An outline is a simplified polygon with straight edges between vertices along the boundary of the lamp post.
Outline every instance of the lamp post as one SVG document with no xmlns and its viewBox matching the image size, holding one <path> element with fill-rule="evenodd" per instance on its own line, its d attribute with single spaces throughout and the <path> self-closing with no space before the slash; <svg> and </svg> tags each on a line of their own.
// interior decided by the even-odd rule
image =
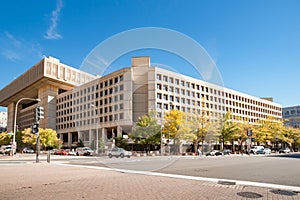
<svg viewBox="0 0 300 200">
<path fill-rule="evenodd" d="M 36 101 L 40 102 L 40 99 L 26 98 L 22 98 L 18 100 L 15 107 L 14 123 L 13 130 L 14 128 L 13 134 L 14 132 L 13 136 L 12 149 L 12 157 L 14 154 L 14 149 L 16 146 L 15 142 L 16 138 L 16 128 L 17 112 L 18 106 L 21 101 L 26 100 Z"/>
<path fill-rule="evenodd" d="M 98 137 L 98 117 L 96 116 L 96 155 L 98 155 L 98 148 L 99 144 Z M 91 107 L 93 107 L 95 112 L 96 115 L 96 110 L 97 107 L 93 104 L 91 104 Z"/>
</svg>

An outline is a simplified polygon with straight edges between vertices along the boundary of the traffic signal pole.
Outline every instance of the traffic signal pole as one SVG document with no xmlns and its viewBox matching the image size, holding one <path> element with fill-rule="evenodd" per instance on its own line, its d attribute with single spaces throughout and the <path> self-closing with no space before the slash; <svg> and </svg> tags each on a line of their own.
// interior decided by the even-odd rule
<svg viewBox="0 0 300 200">
<path fill-rule="evenodd" d="M 34 113 L 35 115 L 35 121 L 32 127 L 32 133 L 36 135 L 36 163 L 39 163 L 40 145 L 39 130 L 39 123 L 40 119 L 43 119 L 44 117 L 44 111 L 43 113 L 44 108 L 40 106 L 37 106 Z"/>
<path fill-rule="evenodd" d="M 39 157 L 40 149 L 40 145 L 39 142 L 40 144 L 39 139 L 39 132 L 37 132 L 36 135 L 36 163 L 39 163 Z"/>
</svg>

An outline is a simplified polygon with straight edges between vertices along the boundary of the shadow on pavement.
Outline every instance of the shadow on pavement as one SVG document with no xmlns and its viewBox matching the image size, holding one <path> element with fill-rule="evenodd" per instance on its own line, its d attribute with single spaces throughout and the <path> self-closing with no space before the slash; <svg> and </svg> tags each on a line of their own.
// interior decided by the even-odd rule
<svg viewBox="0 0 300 200">
<path fill-rule="evenodd" d="M 266 157 L 276 157 L 291 158 L 295 158 L 300 159 L 300 153 L 282 153 L 284 154 L 279 154 L 269 155 Z"/>
</svg>

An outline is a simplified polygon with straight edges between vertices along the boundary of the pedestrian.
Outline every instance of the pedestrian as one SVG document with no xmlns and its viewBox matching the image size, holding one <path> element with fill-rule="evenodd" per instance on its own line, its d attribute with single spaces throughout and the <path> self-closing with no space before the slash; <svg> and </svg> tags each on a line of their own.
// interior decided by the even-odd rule
<svg viewBox="0 0 300 200">
<path fill-rule="evenodd" d="M 202 154 L 201 150 L 199 148 L 198 150 L 198 156 L 200 157 Z"/>
</svg>

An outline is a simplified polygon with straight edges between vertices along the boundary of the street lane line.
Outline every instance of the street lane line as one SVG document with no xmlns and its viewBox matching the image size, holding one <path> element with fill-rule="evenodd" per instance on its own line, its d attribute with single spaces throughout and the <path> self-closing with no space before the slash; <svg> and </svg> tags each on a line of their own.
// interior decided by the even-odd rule
<svg viewBox="0 0 300 200">
<path fill-rule="evenodd" d="M 115 171 L 123 173 L 137 174 L 144 175 L 154 176 L 165 177 L 183 179 L 205 181 L 217 183 L 221 181 L 222 182 L 235 182 L 237 186 L 238 185 L 242 185 L 260 187 L 276 189 L 287 190 L 291 191 L 300 192 L 300 187 L 294 186 L 283 185 L 268 183 L 263 183 L 250 181 L 246 181 L 227 179 L 222 179 L 214 178 L 200 177 L 183 175 L 171 174 L 154 172 L 146 171 L 129 170 L 123 169 L 114 168 L 100 167 L 95 166 L 77 165 L 59 163 L 58 164 L 54 164 L 56 165 L 85 168 L 92 169 L 97 169 L 109 171 Z"/>
</svg>

